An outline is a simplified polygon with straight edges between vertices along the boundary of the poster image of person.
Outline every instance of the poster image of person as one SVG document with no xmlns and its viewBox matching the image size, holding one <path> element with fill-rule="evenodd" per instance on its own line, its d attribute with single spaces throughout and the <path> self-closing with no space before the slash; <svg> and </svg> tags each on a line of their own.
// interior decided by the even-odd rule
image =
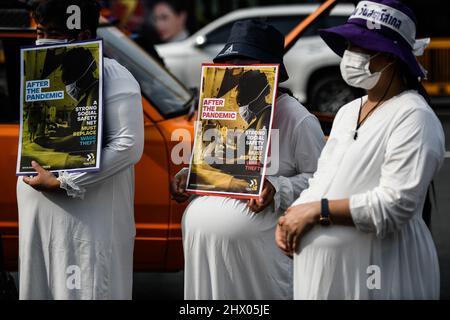
<svg viewBox="0 0 450 320">
<path fill-rule="evenodd" d="M 81 171 L 98 170 L 99 159 L 97 157 L 100 145 L 101 129 L 101 100 L 102 88 L 101 83 L 102 54 L 101 41 L 91 41 L 52 46 L 26 48 L 22 49 L 22 102 L 21 133 L 17 174 L 32 174 L 34 170 L 31 165 L 31 161 L 35 160 L 48 170 L 55 171 L 65 170 L 70 171 Z"/>
<path fill-rule="evenodd" d="M 204 65 L 202 69 L 202 84 L 200 97 L 199 118 L 194 145 L 187 190 L 194 193 L 210 194 L 248 198 L 257 197 L 262 189 L 261 183 L 263 180 L 270 130 L 272 123 L 278 65 L 227 66 L 221 65 Z"/>
</svg>

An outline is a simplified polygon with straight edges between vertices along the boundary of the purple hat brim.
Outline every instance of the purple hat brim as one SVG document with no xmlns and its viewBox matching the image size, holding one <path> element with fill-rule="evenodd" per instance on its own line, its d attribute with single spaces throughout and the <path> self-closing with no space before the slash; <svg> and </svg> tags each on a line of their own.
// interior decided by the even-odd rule
<svg viewBox="0 0 450 320">
<path fill-rule="evenodd" d="M 420 67 L 419 63 L 410 48 L 401 42 L 390 39 L 375 30 L 370 30 L 357 24 L 349 22 L 339 26 L 319 30 L 319 34 L 332 51 L 342 57 L 347 47 L 347 41 L 364 49 L 379 52 L 384 52 L 392 54 L 399 58 L 408 66 L 411 73 L 414 77 L 424 78 L 425 75 Z"/>
</svg>

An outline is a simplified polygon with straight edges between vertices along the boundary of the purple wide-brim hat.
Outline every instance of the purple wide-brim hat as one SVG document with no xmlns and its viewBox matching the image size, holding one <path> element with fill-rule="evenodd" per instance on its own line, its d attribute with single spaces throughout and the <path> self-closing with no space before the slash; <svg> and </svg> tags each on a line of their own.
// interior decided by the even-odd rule
<svg viewBox="0 0 450 320">
<path fill-rule="evenodd" d="M 414 52 L 417 51 L 415 38 L 416 28 L 416 19 L 413 13 L 408 7 L 396 0 L 374 0 L 359 2 L 354 12 L 345 24 L 338 26 L 319 30 L 319 34 L 329 47 L 337 54 L 342 57 L 346 49 L 349 41 L 353 45 L 372 51 L 389 53 L 395 55 L 403 61 L 409 69 L 412 75 L 420 80 L 425 77 L 425 71 L 418 62 Z"/>
</svg>

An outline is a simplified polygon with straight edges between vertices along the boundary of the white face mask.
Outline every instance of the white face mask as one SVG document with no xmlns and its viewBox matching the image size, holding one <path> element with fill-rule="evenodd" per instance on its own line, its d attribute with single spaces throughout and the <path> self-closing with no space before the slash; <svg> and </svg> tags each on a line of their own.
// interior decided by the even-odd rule
<svg viewBox="0 0 450 320">
<path fill-rule="evenodd" d="M 239 111 L 240 115 L 248 125 L 255 116 L 255 114 L 249 109 L 249 105 L 245 105 L 240 107 L 239 106 Z"/>
<path fill-rule="evenodd" d="M 69 96 L 76 101 L 78 101 L 81 96 L 81 90 L 76 84 L 76 82 L 73 82 L 73 83 L 66 85 L 66 91 Z"/>
<path fill-rule="evenodd" d="M 378 82 L 383 71 L 393 63 L 388 64 L 381 70 L 377 72 L 371 73 L 369 68 L 370 60 L 379 54 L 379 53 L 372 56 L 362 53 L 345 50 L 340 65 L 341 74 L 344 80 L 348 85 L 369 90 L 375 87 Z"/>
<path fill-rule="evenodd" d="M 239 112 L 242 118 L 249 124 L 254 117 L 255 117 L 255 113 L 254 112 L 250 110 L 249 106 L 258 99 L 259 99 L 261 95 L 266 89 L 269 85 L 270 84 L 267 84 L 258 95 L 258 96 L 245 105 L 239 107 Z"/>
<path fill-rule="evenodd" d="M 78 81 L 84 77 L 91 67 L 95 61 L 95 58 L 89 65 L 85 71 L 78 79 L 71 83 L 67 85 L 66 86 L 66 91 L 69 96 L 76 101 L 78 101 L 80 98 L 82 94 L 82 91 L 80 87 L 78 86 L 77 85 L 77 81 Z"/>
<path fill-rule="evenodd" d="M 69 41 L 66 39 L 57 39 L 41 38 L 36 40 L 35 43 L 37 46 L 42 45 L 60 44 L 66 43 Z"/>
</svg>

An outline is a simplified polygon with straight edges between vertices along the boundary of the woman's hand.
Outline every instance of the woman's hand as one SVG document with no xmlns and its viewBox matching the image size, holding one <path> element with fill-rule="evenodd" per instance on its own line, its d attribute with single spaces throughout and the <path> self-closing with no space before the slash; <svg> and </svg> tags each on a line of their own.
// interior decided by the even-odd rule
<svg viewBox="0 0 450 320">
<path fill-rule="evenodd" d="M 183 168 L 177 173 L 171 182 L 171 189 L 172 199 L 176 200 L 179 203 L 187 201 L 190 196 L 190 194 L 185 191 L 186 186 L 187 182 L 188 170 L 187 168 Z"/>
<path fill-rule="evenodd" d="M 320 218 L 320 214 L 321 206 L 320 202 L 312 202 L 291 207 L 286 211 L 284 216 L 280 217 L 276 230 L 275 239 L 278 246 L 286 255 L 291 256 L 297 251 L 299 244 L 300 238 L 316 224 L 317 224 Z"/>
<path fill-rule="evenodd" d="M 286 242 L 286 238 L 287 234 L 285 229 L 283 226 L 285 222 L 286 219 L 284 215 L 279 218 L 275 233 L 275 241 L 277 245 L 285 255 L 292 258 L 292 253 L 287 250 Z"/>
<path fill-rule="evenodd" d="M 32 161 L 32 166 L 38 174 L 36 176 L 30 177 L 24 176 L 23 181 L 30 186 L 39 191 L 48 192 L 61 190 L 60 186 L 60 182 L 55 176 L 52 172 L 46 170 L 35 161 Z"/>
<path fill-rule="evenodd" d="M 260 196 L 259 199 L 250 199 L 248 202 L 248 206 L 253 212 L 258 213 L 262 211 L 273 202 L 276 191 L 272 184 L 267 180 L 265 180 L 264 187 Z"/>
</svg>

